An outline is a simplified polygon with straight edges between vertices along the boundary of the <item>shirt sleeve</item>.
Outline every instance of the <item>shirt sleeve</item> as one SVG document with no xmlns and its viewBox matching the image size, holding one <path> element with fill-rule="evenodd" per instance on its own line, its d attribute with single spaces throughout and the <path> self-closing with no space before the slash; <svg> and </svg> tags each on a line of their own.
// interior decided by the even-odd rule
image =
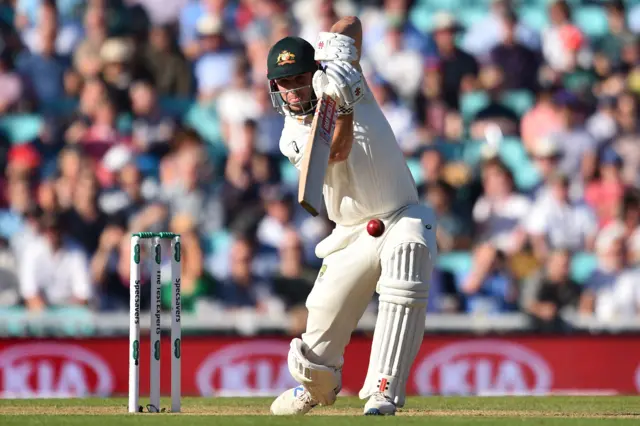
<svg viewBox="0 0 640 426">
<path fill-rule="evenodd" d="M 73 280 L 72 291 L 73 296 L 81 300 L 87 300 L 91 297 L 92 291 L 89 269 L 89 263 L 85 254 L 79 250 L 75 250 L 71 252 L 73 269 L 72 280 Z"/>
<path fill-rule="evenodd" d="M 548 218 L 544 209 L 540 206 L 535 206 L 525 220 L 524 223 L 525 228 L 528 233 L 535 235 L 545 234 L 547 232 L 548 224 Z"/>
<path fill-rule="evenodd" d="M 25 299 L 30 299 L 38 295 L 39 292 L 36 273 L 40 257 L 38 248 L 33 244 L 29 244 L 22 253 L 31 253 L 30 255 L 24 256 L 20 259 L 19 266 L 19 274 L 18 274 L 21 296 Z"/>
</svg>

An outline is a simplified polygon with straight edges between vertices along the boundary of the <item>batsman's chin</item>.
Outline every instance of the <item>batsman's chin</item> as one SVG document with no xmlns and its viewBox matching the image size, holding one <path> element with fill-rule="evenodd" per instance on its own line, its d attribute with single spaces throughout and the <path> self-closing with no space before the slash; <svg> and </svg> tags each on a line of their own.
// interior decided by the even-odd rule
<svg viewBox="0 0 640 426">
<path fill-rule="evenodd" d="M 271 414 L 281 416 L 290 416 L 303 415 L 309 412 L 317 404 L 303 387 L 299 386 L 288 390 L 282 393 L 271 405 L 270 410 Z"/>
</svg>

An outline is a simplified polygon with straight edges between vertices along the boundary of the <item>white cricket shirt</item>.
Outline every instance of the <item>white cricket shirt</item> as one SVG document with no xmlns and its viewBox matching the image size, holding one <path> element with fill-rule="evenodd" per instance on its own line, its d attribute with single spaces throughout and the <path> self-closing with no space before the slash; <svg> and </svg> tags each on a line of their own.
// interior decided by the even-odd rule
<svg viewBox="0 0 640 426">
<path fill-rule="evenodd" d="M 382 111 L 367 87 L 365 97 L 354 107 L 354 139 L 352 148 L 347 160 L 329 166 L 325 178 L 323 193 L 329 219 L 342 226 L 349 226 L 361 223 L 373 217 L 388 214 L 410 204 L 418 204 L 418 196 L 416 186 L 393 132 Z M 308 140 L 311 128 L 312 115 L 308 115 L 305 120 L 287 116 L 279 144 L 281 152 L 300 170 L 305 146 Z"/>
</svg>

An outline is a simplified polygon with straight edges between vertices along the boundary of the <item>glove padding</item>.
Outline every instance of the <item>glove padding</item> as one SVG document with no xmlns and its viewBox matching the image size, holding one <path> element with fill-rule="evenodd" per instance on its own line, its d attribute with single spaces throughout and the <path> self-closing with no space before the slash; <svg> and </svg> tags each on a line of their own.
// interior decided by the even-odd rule
<svg viewBox="0 0 640 426">
<path fill-rule="evenodd" d="M 330 86 L 334 85 L 339 99 L 338 103 L 342 106 L 351 107 L 361 101 L 364 96 L 364 83 L 362 75 L 354 66 L 347 62 L 341 61 L 334 61 L 327 64 L 325 71 Z"/>
<path fill-rule="evenodd" d="M 353 38 L 338 33 L 324 32 L 320 32 L 317 38 L 315 46 L 315 52 L 314 59 L 317 61 L 333 61 L 337 60 L 351 62 L 359 59 L 359 55 Z"/>
</svg>

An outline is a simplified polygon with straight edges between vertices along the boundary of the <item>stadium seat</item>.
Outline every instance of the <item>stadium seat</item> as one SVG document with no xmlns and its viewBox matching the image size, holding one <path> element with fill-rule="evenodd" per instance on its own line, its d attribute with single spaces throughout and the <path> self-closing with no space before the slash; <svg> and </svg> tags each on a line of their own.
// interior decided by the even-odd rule
<svg viewBox="0 0 640 426">
<path fill-rule="evenodd" d="M 71 98 L 65 97 L 48 102 L 42 105 L 42 113 L 48 116 L 59 117 L 70 117 L 77 109 L 79 105 L 79 100 L 75 98 Z"/>
<path fill-rule="evenodd" d="M 412 175 L 416 185 L 420 185 L 424 182 L 422 168 L 419 160 L 412 158 L 407 158 L 407 165 Z"/>
<path fill-rule="evenodd" d="M 581 252 L 574 255 L 571 263 L 570 272 L 571 276 L 574 280 L 580 284 L 582 284 L 587 280 L 597 267 L 597 259 L 594 253 Z"/>
<path fill-rule="evenodd" d="M 481 152 L 484 141 L 469 140 L 469 141 L 464 142 L 462 157 L 463 161 L 472 167 L 478 164 L 481 160 Z"/>
<path fill-rule="evenodd" d="M 8 115 L 0 118 L 0 130 L 6 134 L 11 144 L 20 144 L 32 141 L 38 137 L 44 122 L 40 115 L 32 114 L 18 114 L 14 115 Z"/>
<path fill-rule="evenodd" d="M 218 116 L 214 106 L 203 106 L 199 104 L 195 104 L 189 109 L 184 118 L 185 124 L 191 127 L 207 142 L 214 145 L 222 145 L 222 135 Z"/>
<path fill-rule="evenodd" d="M 540 31 L 548 25 L 548 19 L 546 10 L 544 4 L 539 6 L 525 6 L 520 9 L 519 14 L 524 24 L 525 24 L 535 30 Z"/>
<path fill-rule="evenodd" d="M 280 171 L 283 183 L 288 186 L 297 186 L 298 184 L 299 175 L 298 171 L 292 163 L 287 159 L 283 159 L 280 163 Z"/>
<path fill-rule="evenodd" d="M 574 9 L 574 21 L 579 28 L 590 38 L 599 38 L 607 34 L 608 30 L 608 24 L 606 14 L 603 7 L 597 6 L 582 6 Z"/>
<path fill-rule="evenodd" d="M 409 19 L 412 24 L 418 29 L 426 34 L 430 29 L 432 24 L 433 12 L 428 6 L 422 5 L 413 7 L 409 14 Z"/>
<path fill-rule="evenodd" d="M 466 122 L 470 122 L 479 111 L 483 108 L 489 105 L 489 98 L 486 92 L 479 91 L 474 92 L 466 93 L 461 96 L 460 101 L 460 110 L 462 117 Z"/>
<path fill-rule="evenodd" d="M 477 6 L 467 8 L 463 8 L 459 10 L 458 14 L 458 18 L 461 24 L 467 28 L 475 22 L 479 21 L 485 18 L 488 14 L 488 9 L 484 7 L 478 7 Z"/>
<path fill-rule="evenodd" d="M 437 266 L 444 271 L 450 272 L 455 275 L 467 274 L 471 270 L 472 264 L 472 256 L 470 252 L 461 251 L 459 252 L 452 252 L 439 254 Z"/>
<path fill-rule="evenodd" d="M 519 116 L 523 116 L 528 110 L 532 108 L 535 102 L 534 95 L 530 92 L 526 90 L 513 90 L 505 93 L 502 97 L 502 101 L 504 105 L 514 110 Z"/>
<path fill-rule="evenodd" d="M 221 251 L 227 250 L 230 246 L 232 241 L 232 235 L 228 231 L 225 230 L 212 233 L 209 238 L 210 248 L 211 252 L 215 253 Z"/>
<path fill-rule="evenodd" d="M 193 99 L 189 98 L 163 97 L 159 98 L 159 104 L 162 111 L 176 118 L 182 118 L 190 109 L 193 105 Z"/>
</svg>

